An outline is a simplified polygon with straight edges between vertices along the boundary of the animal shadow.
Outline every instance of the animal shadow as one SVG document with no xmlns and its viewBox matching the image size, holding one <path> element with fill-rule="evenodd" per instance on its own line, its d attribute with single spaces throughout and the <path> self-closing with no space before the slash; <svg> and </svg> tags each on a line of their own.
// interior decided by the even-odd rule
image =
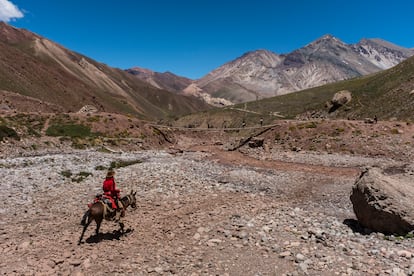
<svg viewBox="0 0 414 276">
<path fill-rule="evenodd" d="M 366 228 L 359 223 L 358 220 L 352 219 L 345 219 L 343 222 L 343 224 L 347 225 L 354 233 L 358 233 L 362 235 L 368 235 L 372 233 L 373 231 L 367 228 Z"/>
<path fill-rule="evenodd" d="M 89 244 L 96 243 L 98 243 L 104 240 L 110 241 L 113 240 L 121 240 L 119 239 L 123 236 L 125 236 L 133 232 L 135 230 L 131 228 L 129 228 L 124 231 L 116 230 L 112 232 L 106 233 L 100 233 L 96 235 L 91 236 L 84 241 Z"/>
</svg>

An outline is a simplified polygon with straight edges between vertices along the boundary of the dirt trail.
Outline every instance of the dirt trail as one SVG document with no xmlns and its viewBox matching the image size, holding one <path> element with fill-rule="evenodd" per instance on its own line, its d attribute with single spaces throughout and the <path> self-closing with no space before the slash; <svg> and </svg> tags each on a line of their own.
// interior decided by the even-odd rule
<svg viewBox="0 0 414 276">
<path fill-rule="evenodd" d="M 294 162 L 287 162 L 275 160 L 259 160 L 253 157 L 251 157 L 238 151 L 224 151 L 216 146 L 195 146 L 190 148 L 190 150 L 208 152 L 212 154 L 207 159 L 217 161 L 223 164 L 228 164 L 244 166 L 248 166 L 266 169 L 271 169 L 283 171 L 293 171 L 328 175 L 338 177 L 356 177 L 360 172 L 360 168 L 346 167 L 341 167 L 325 166 L 302 163 Z"/>
</svg>

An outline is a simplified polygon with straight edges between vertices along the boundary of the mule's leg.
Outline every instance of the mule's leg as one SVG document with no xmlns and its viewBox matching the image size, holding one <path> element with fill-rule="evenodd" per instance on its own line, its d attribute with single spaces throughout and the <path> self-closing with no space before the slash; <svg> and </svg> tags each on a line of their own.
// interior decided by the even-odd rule
<svg viewBox="0 0 414 276">
<path fill-rule="evenodd" d="M 124 233 L 124 223 L 121 221 L 119 221 L 119 224 L 121 233 Z"/>
<path fill-rule="evenodd" d="M 96 228 L 96 235 L 98 236 L 99 235 L 99 231 L 102 221 L 102 219 L 98 220 L 96 220 L 97 227 Z"/>
<path fill-rule="evenodd" d="M 83 226 L 87 225 L 86 224 L 86 222 L 89 216 L 90 212 L 89 208 L 84 214 L 83 216 L 80 224 Z"/>
<path fill-rule="evenodd" d="M 84 234 L 86 231 L 86 230 L 91 222 L 89 219 L 88 221 L 84 226 L 79 240 L 78 245 L 80 245 L 83 238 Z"/>
</svg>

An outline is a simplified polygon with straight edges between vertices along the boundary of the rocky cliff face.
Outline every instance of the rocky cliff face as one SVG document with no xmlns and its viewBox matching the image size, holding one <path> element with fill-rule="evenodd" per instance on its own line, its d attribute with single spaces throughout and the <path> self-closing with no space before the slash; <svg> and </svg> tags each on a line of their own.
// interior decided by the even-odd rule
<svg viewBox="0 0 414 276">
<path fill-rule="evenodd" d="M 237 103 L 285 94 L 342 80 L 372 73 L 392 67 L 414 54 L 414 50 L 403 48 L 379 39 L 364 39 L 356 44 L 346 44 L 340 40 L 330 35 L 326 35 L 297 50 L 285 55 L 279 55 L 266 50 L 260 50 L 247 53 L 233 61 L 225 64 L 194 83 L 202 93 L 207 93 L 214 97 L 219 97 Z"/>
<path fill-rule="evenodd" d="M 362 39 L 358 44 L 352 45 L 353 49 L 373 64 L 382 69 L 387 69 L 396 65 L 414 54 L 414 49 L 408 49 L 401 47 L 380 39 Z"/>
<path fill-rule="evenodd" d="M 284 58 L 272 52 L 265 50 L 257 50 L 259 51 L 250 52 L 237 59 L 218 68 L 196 82 L 196 84 L 202 91 L 210 94 L 214 97 L 224 98 L 234 102 L 240 102 L 252 100 L 259 98 L 275 96 L 274 92 L 283 88 L 283 84 L 287 81 L 284 76 L 280 75 L 275 68 L 279 68 L 283 62 Z"/>
</svg>

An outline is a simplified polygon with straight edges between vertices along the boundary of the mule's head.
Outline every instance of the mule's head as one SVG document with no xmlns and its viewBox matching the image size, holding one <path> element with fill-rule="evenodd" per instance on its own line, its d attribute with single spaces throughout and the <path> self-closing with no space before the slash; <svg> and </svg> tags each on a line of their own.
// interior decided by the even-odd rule
<svg viewBox="0 0 414 276">
<path fill-rule="evenodd" d="M 130 195 L 130 204 L 131 208 L 134 208 L 135 210 L 136 206 L 136 193 L 138 193 L 133 191 L 133 190 L 131 190 Z"/>
</svg>

